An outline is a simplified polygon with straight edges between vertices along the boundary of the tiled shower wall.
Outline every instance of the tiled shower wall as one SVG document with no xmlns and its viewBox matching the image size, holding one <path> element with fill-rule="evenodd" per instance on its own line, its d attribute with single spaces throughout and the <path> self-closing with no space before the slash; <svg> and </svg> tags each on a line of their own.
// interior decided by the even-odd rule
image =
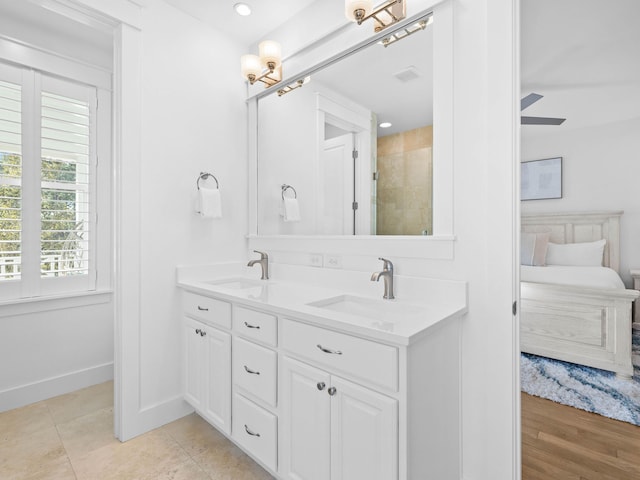
<svg viewBox="0 0 640 480">
<path fill-rule="evenodd" d="M 377 169 L 378 173 L 376 206 L 377 214 L 377 235 L 411 235 L 432 234 L 432 161 L 433 127 L 429 125 L 424 127 L 378 138 L 377 147 Z"/>
</svg>

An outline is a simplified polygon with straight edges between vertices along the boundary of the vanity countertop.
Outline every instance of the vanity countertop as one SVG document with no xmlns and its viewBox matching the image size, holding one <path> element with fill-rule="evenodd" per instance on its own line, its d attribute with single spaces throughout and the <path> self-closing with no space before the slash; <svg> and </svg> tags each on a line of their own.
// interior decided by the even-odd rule
<svg viewBox="0 0 640 480">
<path fill-rule="evenodd" d="M 464 291 L 462 295 L 454 293 L 438 303 L 426 302 L 424 298 L 399 296 L 393 300 L 386 300 L 342 287 L 338 288 L 309 283 L 292 278 L 275 278 L 268 280 L 261 280 L 232 264 L 220 264 L 218 268 L 201 269 L 189 267 L 177 267 L 177 286 L 187 291 L 228 301 L 240 305 L 254 308 L 317 325 L 396 345 L 408 345 L 442 322 L 459 316 L 466 312 L 466 282 L 458 282 Z"/>
</svg>

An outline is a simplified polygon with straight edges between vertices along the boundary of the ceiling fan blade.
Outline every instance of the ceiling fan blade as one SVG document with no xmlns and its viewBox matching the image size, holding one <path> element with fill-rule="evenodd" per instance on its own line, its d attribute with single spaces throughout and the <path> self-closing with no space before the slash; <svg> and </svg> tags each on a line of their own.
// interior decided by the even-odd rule
<svg viewBox="0 0 640 480">
<path fill-rule="evenodd" d="M 521 99 L 521 111 L 527 108 L 534 103 L 543 98 L 543 96 L 539 94 L 535 93 L 532 93 L 528 95 Z"/>
<path fill-rule="evenodd" d="M 521 116 L 521 125 L 560 125 L 567 119 L 561 118 L 536 117 Z"/>
</svg>

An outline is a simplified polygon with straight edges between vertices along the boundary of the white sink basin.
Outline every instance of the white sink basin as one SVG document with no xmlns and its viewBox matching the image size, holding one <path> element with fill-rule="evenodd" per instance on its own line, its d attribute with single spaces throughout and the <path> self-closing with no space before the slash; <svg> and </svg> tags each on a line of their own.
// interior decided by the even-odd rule
<svg viewBox="0 0 640 480">
<path fill-rule="evenodd" d="M 342 295 L 309 303 L 306 305 L 333 311 L 366 318 L 370 320 L 377 320 L 393 323 L 406 318 L 420 315 L 425 312 L 425 307 L 418 305 L 403 303 L 396 300 L 385 300 L 375 299 L 350 295 Z"/>
</svg>

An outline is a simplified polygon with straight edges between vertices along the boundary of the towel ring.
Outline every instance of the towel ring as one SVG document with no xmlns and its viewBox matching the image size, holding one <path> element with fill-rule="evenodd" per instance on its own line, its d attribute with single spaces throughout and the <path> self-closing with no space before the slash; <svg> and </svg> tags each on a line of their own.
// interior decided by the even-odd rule
<svg viewBox="0 0 640 480">
<path fill-rule="evenodd" d="M 216 188 L 219 189 L 219 183 L 217 179 L 213 174 L 206 172 L 201 172 L 197 180 L 197 189 L 200 190 L 199 184 L 200 180 L 205 180 L 210 177 L 214 179 L 216 183 Z"/>
<path fill-rule="evenodd" d="M 290 189 L 293 191 L 294 195 L 293 199 L 294 198 L 297 198 L 297 193 L 294 187 L 290 185 L 286 184 L 282 184 L 284 185 L 281 185 L 282 192 L 281 192 L 283 201 L 285 199 L 284 195 L 286 190 Z"/>
</svg>

